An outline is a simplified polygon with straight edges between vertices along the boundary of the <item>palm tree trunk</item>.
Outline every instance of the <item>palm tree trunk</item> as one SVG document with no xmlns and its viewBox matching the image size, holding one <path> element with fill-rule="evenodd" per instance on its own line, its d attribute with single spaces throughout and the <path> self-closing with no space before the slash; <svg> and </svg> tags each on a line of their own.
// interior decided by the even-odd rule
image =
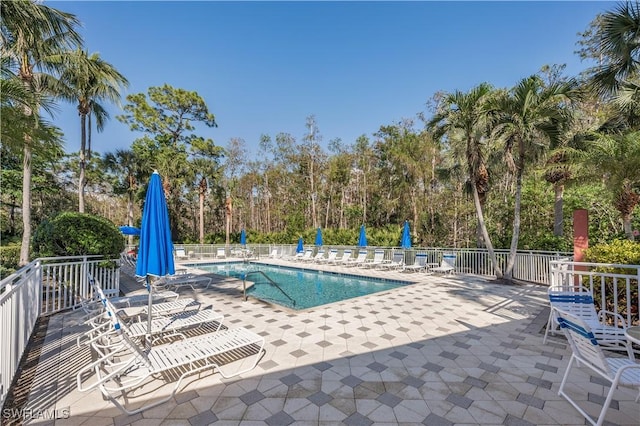
<svg viewBox="0 0 640 426">
<path fill-rule="evenodd" d="M 622 216 L 624 232 L 626 236 L 630 241 L 634 241 L 635 239 L 632 228 L 631 215 L 632 214 L 623 214 Z"/>
<path fill-rule="evenodd" d="M 564 184 L 558 183 L 554 185 L 555 192 L 554 211 L 554 236 L 559 236 L 560 238 L 563 234 L 563 200 Z"/>
<path fill-rule="evenodd" d="M 483 210 L 480 202 L 480 198 L 475 185 L 472 185 L 472 189 L 474 201 L 474 205 L 476 209 L 478 224 L 481 230 L 489 256 L 489 258 L 493 266 L 495 275 L 497 279 L 503 278 L 503 274 L 501 269 L 498 263 L 492 243 L 487 230 L 483 214 Z"/>
<path fill-rule="evenodd" d="M 86 115 L 81 114 L 81 137 L 80 160 L 79 182 L 78 185 L 79 209 L 80 214 L 85 212 L 85 199 L 84 195 L 85 185 L 85 176 L 86 160 L 85 156 L 86 152 Z"/>
<path fill-rule="evenodd" d="M 21 246 L 19 266 L 23 266 L 28 264 L 30 256 L 31 222 L 31 161 L 32 157 L 31 142 L 30 138 L 25 134 L 25 141 L 23 151 L 23 185 L 22 190 L 23 194 L 22 201 L 22 209 L 23 229 L 22 242 Z"/>
<path fill-rule="evenodd" d="M 199 240 L 200 244 L 204 244 L 204 202 L 206 193 L 207 185 L 204 176 L 201 180 L 199 187 Z"/>
<path fill-rule="evenodd" d="M 515 261 L 517 253 L 517 248 L 519 237 L 521 217 L 521 203 L 522 181 L 522 170 L 524 165 L 520 165 L 516 179 L 515 205 L 514 208 L 513 231 L 509 255 L 504 278 L 510 283 L 513 279 L 513 270 L 515 265 Z"/>
<path fill-rule="evenodd" d="M 133 193 L 131 189 L 127 193 L 127 223 L 129 226 L 133 226 Z M 130 246 L 133 245 L 133 237 L 131 234 L 128 238 L 128 243 Z"/>
<path fill-rule="evenodd" d="M 226 199 L 225 205 L 226 219 L 226 223 L 225 230 L 226 234 L 225 245 L 228 247 L 230 244 L 231 221 L 232 219 L 232 200 L 230 194 Z"/>
</svg>

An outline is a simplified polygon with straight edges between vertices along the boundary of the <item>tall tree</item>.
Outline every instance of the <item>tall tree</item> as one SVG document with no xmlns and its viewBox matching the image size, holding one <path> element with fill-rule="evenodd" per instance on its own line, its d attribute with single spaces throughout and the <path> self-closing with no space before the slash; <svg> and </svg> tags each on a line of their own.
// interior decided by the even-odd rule
<svg viewBox="0 0 640 426">
<path fill-rule="evenodd" d="M 91 155 L 91 145 L 92 117 L 95 117 L 96 127 L 99 132 L 103 130 L 109 115 L 102 102 L 119 103 L 121 90 L 128 85 L 128 80 L 109 63 L 101 59 L 98 53 L 88 54 L 84 49 L 77 49 L 64 56 L 64 66 L 59 79 L 60 85 L 58 90 L 66 100 L 77 103 L 77 110 L 80 117 L 81 135 L 79 159 L 79 180 L 78 184 L 79 212 L 83 214 L 85 210 L 86 164 Z"/>
<path fill-rule="evenodd" d="M 522 191 L 522 180 L 528 163 L 557 140 L 560 135 L 561 123 L 568 119 L 567 106 L 577 94 L 574 90 L 575 86 L 573 81 L 552 84 L 547 87 L 540 77 L 534 75 L 522 80 L 509 92 L 495 98 L 492 105 L 496 118 L 494 132 L 504 144 L 505 161 L 510 171 L 515 177 L 515 197 L 512 234 L 509 259 L 503 276 L 507 281 L 511 281 L 519 239 Z"/>
<path fill-rule="evenodd" d="M 494 94 L 493 87 L 486 83 L 482 83 L 466 93 L 459 91 L 449 94 L 445 94 L 437 108 L 436 113 L 428 125 L 434 129 L 434 135 L 446 138 L 445 142 L 453 146 L 458 141 L 463 144 L 463 148 L 470 187 L 472 192 L 479 228 L 483 239 L 483 243 L 486 247 L 497 278 L 502 278 L 503 274 L 496 257 L 492 242 L 487 230 L 483 206 L 489 187 L 489 174 L 486 164 L 486 157 L 485 148 L 490 125 L 488 102 Z"/>
<path fill-rule="evenodd" d="M 126 194 L 127 200 L 127 225 L 134 226 L 134 201 L 135 195 L 139 188 L 140 166 L 139 161 L 132 150 L 119 149 L 114 152 L 105 154 L 103 162 L 107 171 L 111 176 L 111 183 L 116 194 Z M 129 243 L 131 246 L 133 237 L 129 236 Z"/>
<path fill-rule="evenodd" d="M 212 186 L 220 187 L 221 183 L 221 170 L 219 162 L 223 155 L 223 149 L 215 145 L 211 139 L 198 138 L 191 141 L 191 162 L 192 170 L 195 176 L 195 181 L 198 192 L 199 228 L 198 233 L 200 244 L 204 244 L 205 226 L 205 199 L 208 191 Z"/>
<path fill-rule="evenodd" d="M 72 49 L 81 44 L 81 36 L 75 31 L 80 22 L 74 15 L 57 10 L 41 3 L 27 0 L 17 0 L 0 2 L 1 53 L 3 57 L 10 58 L 11 67 L 27 91 L 35 92 L 36 87 L 52 87 L 46 83 L 54 78 L 46 73 L 60 68 L 59 54 L 68 49 Z M 23 174 L 22 207 L 23 231 L 20 259 L 20 266 L 28 263 L 30 256 L 31 222 L 31 191 L 33 138 L 29 133 L 25 133 L 23 141 Z M 36 105 L 32 107 L 24 106 L 24 115 L 34 117 L 34 126 L 36 125 L 40 107 Z"/>
<path fill-rule="evenodd" d="M 301 154 L 302 160 L 306 166 L 308 183 L 308 191 L 310 200 L 312 228 L 317 228 L 319 225 L 317 211 L 318 192 L 317 191 L 319 170 L 325 157 L 319 144 L 321 140 L 315 116 L 312 115 L 306 118 L 306 125 L 308 132 L 303 138 L 303 144 L 301 148 Z"/>
<path fill-rule="evenodd" d="M 147 173 L 156 168 L 161 175 L 171 218 L 172 234 L 174 238 L 180 238 L 179 225 L 185 207 L 180 200 L 187 187 L 191 185 L 190 167 L 188 160 L 191 153 L 189 147 L 209 141 L 196 134 L 196 122 L 212 128 L 217 126 L 214 115 L 210 113 L 204 100 L 197 92 L 174 88 L 166 84 L 160 87 L 149 87 L 148 96 L 142 93 L 127 96 L 127 103 L 124 108 L 124 114 L 117 117 L 118 120 L 128 125 L 132 131 L 145 133 L 143 137 L 135 140 L 132 148 L 147 168 Z"/>
<path fill-rule="evenodd" d="M 622 135 L 602 135 L 590 143 L 590 149 L 586 151 L 586 161 L 594 166 L 595 177 L 602 180 L 612 196 L 613 205 L 620 214 L 624 232 L 628 239 L 634 240 L 631 220 L 633 212 L 640 202 L 640 132 L 635 132 Z"/>
</svg>

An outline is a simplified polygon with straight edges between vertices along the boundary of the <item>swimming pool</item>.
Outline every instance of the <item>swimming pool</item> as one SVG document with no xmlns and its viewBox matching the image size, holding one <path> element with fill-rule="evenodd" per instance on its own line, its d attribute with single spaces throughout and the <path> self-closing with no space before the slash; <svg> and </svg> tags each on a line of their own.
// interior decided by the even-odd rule
<svg viewBox="0 0 640 426">
<path fill-rule="evenodd" d="M 388 290 L 411 284 L 413 282 L 365 277 L 360 276 L 272 265 L 237 262 L 189 265 L 191 267 L 198 268 L 214 274 L 233 277 L 253 282 L 252 286 L 247 289 L 247 294 L 258 299 L 288 307 L 297 310 L 301 310 Z M 272 285 L 262 274 L 254 271 L 261 271 L 278 285 Z"/>
</svg>

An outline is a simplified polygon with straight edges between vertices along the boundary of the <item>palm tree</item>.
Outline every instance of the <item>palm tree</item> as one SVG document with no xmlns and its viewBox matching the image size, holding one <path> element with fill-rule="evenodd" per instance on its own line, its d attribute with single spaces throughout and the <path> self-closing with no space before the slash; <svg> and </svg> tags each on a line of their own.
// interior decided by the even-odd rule
<svg viewBox="0 0 640 426">
<path fill-rule="evenodd" d="M 640 132 L 632 132 L 625 135 L 603 135 L 593 140 L 586 152 L 587 163 L 595 166 L 593 170 L 596 177 L 602 179 L 612 195 L 613 206 L 620 212 L 625 234 L 629 240 L 634 240 L 631 220 L 633 211 L 640 202 Z"/>
<path fill-rule="evenodd" d="M 135 154 L 132 150 L 118 150 L 105 154 L 103 162 L 106 170 L 112 174 L 113 178 L 112 185 L 116 194 L 126 194 L 127 198 L 127 225 L 132 226 L 134 225 L 133 209 L 135 192 L 139 189 L 140 168 L 139 161 Z M 129 237 L 129 244 L 132 245 L 132 237 Z"/>
<path fill-rule="evenodd" d="M 613 10 L 598 17 L 594 35 L 594 52 L 600 60 L 600 64 L 591 70 L 591 81 L 593 85 L 601 95 L 614 95 L 628 83 L 629 79 L 638 78 L 640 55 L 640 4 L 636 1 L 620 4 Z"/>
<path fill-rule="evenodd" d="M 482 83 L 466 93 L 458 91 L 445 95 L 442 99 L 435 115 L 427 125 L 434 129 L 435 135 L 441 137 L 446 135 L 447 141 L 453 150 L 458 149 L 458 140 L 462 145 L 466 162 L 467 176 L 473 196 L 479 230 L 482 236 L 497 278 L 502 278 L 502 271 L 498 263 L 491 240 L 486 227 L 483 210 L 486 195 L 489 190 L 489 175 L 485 160 L 485 149 L 490 122 L 488 102 L 495 93 L 491 85 L 487 83 Z"/>
<path fill-rule="evenodd" d="M 34 92 L 36 87 L 46 88 L 52 86 L 53 77 L 45 72 L 54 70 L 61 65 L 54 59 L 60 52 L 81 44 L 81 39 L 75 28 L 80 24 L 75 16 L 36 2 L 25 0 L 0 2 L 1 27 L 1 52 L 3 57 L 10 58 L 10 67 L 28 91 Z M 28 263 L 30 255 L 31 223 L 31 166 L 33 138 L 29 133 L 25 133 L 23 141 L 23 183 L 22 202 L 23 232 L 20 259 L 20 266 Z M 39 105 L 28 106 L 24 105 L 23 110 L 25 116 L 33 117 L 35 128 L 39 114 Z"/>
<path fill-rule="evenodd" d="M 522 80 L 510 92 L 496 98 L 491 102 L 492 110 L 495 120 L 493 132 L 504 144 L 504 152 L 506 165 L 515 178 L 515 198 L 513 228 L 509 259 L 506 267 L 504 276 L 507 281 L 511 281 L 519 237 L 521 205 L 522 179 L 528 162 L 547 147 L 556 144 L 561 134 L 562 124 L 568 120 L 568 104 L 576 95 L 574 81 L 554 83 L 546 86 L 539 76 L 533 75 Z"/>
<path fill-rule="evenodd" d="M 64 55 L 65 66 L 59 80 L 60 84 L 59 91 L 64 99 L 77 103 L 77 107 L 81 125 L 80 164 L 79 182 L 78 186 L 79 192 L 79 212 L 83 213 L 85 209 L 86 163 L 91 157 L 91 116 L 95 117 L 97 130 L 102 131 L 109 114 L 100 102 L 104 100 L 114 103 L 119 103 L 121 89 L 128 85 L 127 79 L 110 64 L 102 60 L 96 52 L 90 55 L 84 50 L 77 49 L 69 54 Z"/>
</svg>

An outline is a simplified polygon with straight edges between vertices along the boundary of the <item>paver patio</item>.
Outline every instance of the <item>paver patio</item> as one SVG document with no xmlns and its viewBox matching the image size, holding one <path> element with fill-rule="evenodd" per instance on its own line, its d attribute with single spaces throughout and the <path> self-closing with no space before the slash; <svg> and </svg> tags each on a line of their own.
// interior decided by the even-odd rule
<svg viewBox="0 0 640 426">
<path fill-rule="evenodd" d="M 125 416 L 97 391 L 81 393 L 76 390 L 75 372 L 92 359 L 88 348 L 76 348 L 75 338 L 84 328 L 79 324 L 80 312 L 69 312 L 51 317 L 26 407 L 32 413 L 58 413 L 59 419 L 34 418 L 29 424 L 82 425 L 255 425 L 373 425 L 584 425 L 586 420 L 556 393 L 571 352 L 560 334 L 543 346 L 541 332 L 548 316 L 546 287 L 534 285 L 505 286 L 471 276 L 443 276 L 386 272 L 347 268 L 345 272 L 377 275 L 419 282 L 406 287 L 299 312 L 271 306 L 255 300 L 242 301 L 241 281 L 219 278 L 208 290 L 183 288 L 181 294 L 194 297 L 225 315 L 224 325 L 246 327 L 266 338 L 266 353 L 255 369 L 233 380 L 222 380 L 220 375 L 210 372 L 188 378 L 173 401 L 133 416 Z M 640 403 L 636 402 L 637 390 L 623 388 L 617 391 L 607 417 L 609 424 L 640 425 Z M 573 391 L 592 414 L 598 413 L 607 391 L 601 380 L 582 372 L 570 379 L 569 391 Z M 156 381 L 144 387 L 144 394 L 128 402 L 133 408 L 172 388 Z M 311 265 L 319 269 L 342 270 L 336 267 Z M 131 285 L 125 276 L 122 284 Z"/>
</svg>

